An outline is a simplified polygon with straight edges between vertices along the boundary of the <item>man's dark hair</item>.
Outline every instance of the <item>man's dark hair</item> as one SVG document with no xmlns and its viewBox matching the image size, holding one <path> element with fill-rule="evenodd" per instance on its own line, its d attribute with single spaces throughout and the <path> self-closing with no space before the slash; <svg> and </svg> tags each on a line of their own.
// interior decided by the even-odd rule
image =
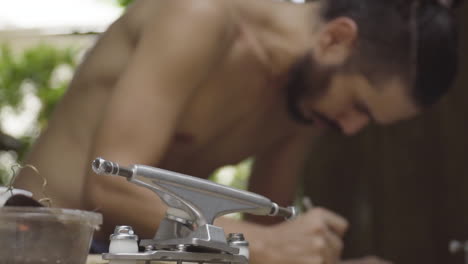
<svg viewBox="0 0 468 264">
<path fill-rule="evenodd" d="M 438 100 L 453 85 L 458 66 L 458 32 L 456 23 L 450 3 L 456 4 L 448 0 L 323 0 L 324 6 L 322 15 L 326 22 L 339 17 L 347 17 L 353 19 L 358 27 L 358 39 L 356 45 L 357 50 L 353 55 L 349 63 L 354 66 L 372 82 L 388 77 L 401 76 L 411 88 L 410 93 L 415 103 L 422 107 L 430 106 Z"/>
</svg>

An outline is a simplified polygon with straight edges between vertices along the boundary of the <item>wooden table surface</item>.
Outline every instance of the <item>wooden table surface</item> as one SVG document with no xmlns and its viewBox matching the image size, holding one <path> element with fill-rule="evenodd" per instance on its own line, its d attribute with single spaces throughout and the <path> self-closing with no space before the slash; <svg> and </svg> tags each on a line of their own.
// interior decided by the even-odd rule
<svg viewBox="0 0 468 264">
<path fill-rule="evenodd" d="M 86 264 L 105 264 L 109 262 L 104 260 L 103 260 L 101 256 L 102 255 L 89 255 L 87 260 Z"/>
<path fill-rule="evenodd" d="M 86 264 L 106 264 L 109 262 L 107 261 L 102 259 L 101 255 L 89 255 L 87 260 Z M 161 264 L 173 264 L 176 262 L 158 262 Z M 138 262 L 138 264 L 143 263 L 144 263 L 143 260 L 142 262 Z"/>
</svg>

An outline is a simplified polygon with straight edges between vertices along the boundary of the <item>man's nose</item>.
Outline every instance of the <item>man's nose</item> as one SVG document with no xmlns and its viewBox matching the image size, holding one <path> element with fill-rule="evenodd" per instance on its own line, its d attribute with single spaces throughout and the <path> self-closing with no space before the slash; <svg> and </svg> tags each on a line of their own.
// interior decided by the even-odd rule
<svg viewBox="0 0 468 264">
<path fill-rule="evenodd" d="M 360 131 L 362 129 L 369 124 L 370 119 L 368 115 L 357 111 L 352 111 L 348 112 L 337 120 L 339 123 L 341 127 L 342 131 L 345 135 L 353 135 Z"/>
</svg>

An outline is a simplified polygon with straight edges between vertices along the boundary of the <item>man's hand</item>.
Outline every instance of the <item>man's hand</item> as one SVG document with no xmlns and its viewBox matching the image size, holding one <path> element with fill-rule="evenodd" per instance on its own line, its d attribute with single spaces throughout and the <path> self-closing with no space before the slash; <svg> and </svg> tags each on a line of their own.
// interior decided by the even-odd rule
<svg viewBox="0 0 468 264">
<path fill-rule="evenodd" d="M 259 237 L 248 238 L 252 243 L 252 263 L 257 264 L 265 263 L 272 264 L 281 264 L 285 263 L 292 264 L 338 264 L 343 246 L 342 237 L 348 226 L 347 220 L 327 210 L 320 208 L 316 208 L 308 211 L 293 221 L 285 222 L 271 227 L 265 228 L 265 232 Z M 263 246 L 260 248 L 256 247 L 259 243 Z"/>
<path fill-rule="evenodd" d="M 384 260 L 374 256 L 369 256 L 364 258 L 349 260 L 343 261 L 339 264 L 392 264 L 392 262 Z"/>
</svg>

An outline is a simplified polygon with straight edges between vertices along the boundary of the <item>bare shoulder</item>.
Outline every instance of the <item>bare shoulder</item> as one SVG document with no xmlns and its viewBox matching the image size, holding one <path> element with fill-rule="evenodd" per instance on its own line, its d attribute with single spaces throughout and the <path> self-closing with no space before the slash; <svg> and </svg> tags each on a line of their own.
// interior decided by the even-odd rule
<svg viewBox="0 0 468 264">
<path fill-rule="evenodd" d="M 198 26 L 205 27 L 207 30 L 220 29 L 224 28 L 229 22 L 228 10 L 227 6 L 223 4 L 225 1 L 207 0 L 162 0 L 160 12 L 154 13 L 152 18 L 148 25 L 155 23 L 170 23 L 174 26 L 186 27 L 188 24 L 198 27 Z"/>
<path fill-rule="evenodd" d="M 197 1 L 189 0 L 162 0 L 160 5 L 164 5 L 169 11 L 182 12 L 185 14 L 194 15 L 205 15 L 211 18 L 220 18 L 224 16 L 226 11 L 227 6 L 225 5 L 225 1 L 215 0 L 195 0 Z"/>
<path fill-rule="evenodd" d="M 162 23 L 172 28 L 188 23 L 211 25 L 213 27 L 225 25 L 228 21 L 229 7 L 225 1 L 215 0 L 137 0 L 130 6 L 120 20 L 133 32 L 140 32 L 145 28 L 151 27 L 156 24 Z"/>
</svg>

